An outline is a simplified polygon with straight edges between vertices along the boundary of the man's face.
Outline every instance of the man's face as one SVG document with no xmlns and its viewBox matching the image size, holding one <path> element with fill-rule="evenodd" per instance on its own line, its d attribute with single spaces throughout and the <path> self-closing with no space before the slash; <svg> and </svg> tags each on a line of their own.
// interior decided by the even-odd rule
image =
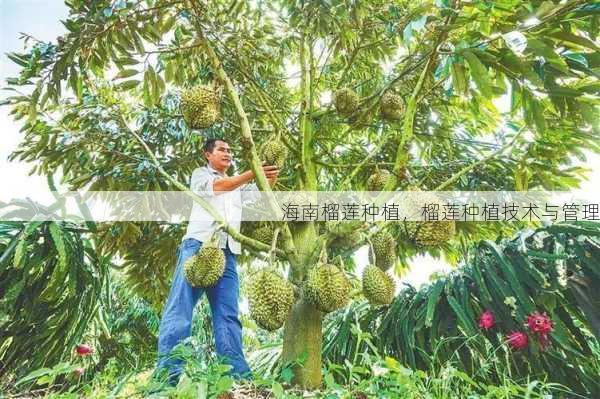
<svg viewBox="0 0 600 399">
<path fill-rule="evenodd" d="M 225 172 L 231 165 L 232 159 L 232 155 L 231 150 L 228 144 L 223 141 L 219 140 L 215 142 L 215 146 L 212 152 L 213 153 L 205 152 L 205 155 L 211 167 L 221 172 Z"/>
</svg>

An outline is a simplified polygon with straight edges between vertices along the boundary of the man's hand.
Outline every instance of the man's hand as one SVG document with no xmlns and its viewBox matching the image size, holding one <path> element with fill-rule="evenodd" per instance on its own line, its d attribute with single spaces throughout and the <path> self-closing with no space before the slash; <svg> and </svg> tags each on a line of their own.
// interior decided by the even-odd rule
<svg viewBox="0 0 600 399">
<path fill-rule="evenodd" d="M 279 172 L 279 170 L 277 166 L 271 165 L 263 165 L 262 167 L 270 186 L 274 186 L 275 182 L 276 183 Z"/>
</svg>

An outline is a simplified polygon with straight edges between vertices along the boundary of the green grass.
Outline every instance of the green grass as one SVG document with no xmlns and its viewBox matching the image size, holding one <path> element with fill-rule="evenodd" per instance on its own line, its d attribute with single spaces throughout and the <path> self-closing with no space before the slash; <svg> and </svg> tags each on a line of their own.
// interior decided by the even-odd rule
<svg viewBox="0 0 600 399">
<path fill-rule="evenodd" d="M 370 349 L 341 364 L 328 363 L 324 368 L 323 387 L 310 393 L 295 389 L 290 384 L 291 376 L 290 367 L 273 367 L 274 372 L 267 377 L 257 376 L 253 382 L 238 383 L 225 374 L 229 367 L 210 360 L 199 360 L 195 349 L 189 346 L 181 346 L 177 352 L 180 357 L 186 360 L 185 374 L 175 388 L 151 379 L 152 369 L 123 371 L 115 360 L 109 362 L 102 372 L 79 379 L 73 377 L 73 365 L 62 363 L 53 368 L 37 370 L 21 380 L 6 393 L 7 397 L 24 396 L 34 396 L 52 398 L 128 398 L 137 397 L 186 399 L 199 398 L 217 398 L 228 392 L 243 392 L 251 398 L 251 392 L 268 392 L 271 398 L 348 398 L 422 398 L 439 399 L 462 398 L 538 398 L 543 399 L 565 397 L 573 398 L 578 396 L 559 384 L 533 379 L 513 379 L 507 371 L 498 382 L 493 383 L 486 379 L 486 368 L 471 376 L 460 370 L 454 361 L 432 361 L 433 366 L 428 370 L 413 370 L 390 357 L 380 356 L 368 342 Z M 496 367 L 493 353 L 487 369 Z M 370 338 L 366 333 L 361 339 L 369 342 Z M 271 356 L 272 362 L 276 361 L 277 356 Z"/>
</svg>

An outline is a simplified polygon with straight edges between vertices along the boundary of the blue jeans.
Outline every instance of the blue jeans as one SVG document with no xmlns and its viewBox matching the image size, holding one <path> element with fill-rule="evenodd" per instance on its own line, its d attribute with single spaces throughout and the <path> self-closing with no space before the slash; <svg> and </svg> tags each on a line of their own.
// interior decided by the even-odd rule
<svg viewBox="0 0 600 399">
<path fill-rule="evenodd" d="M 251 371 L 245 359 L 242 348 L 242 326 L 238 316 L 239 283 L 236 268 L 236 260 L 235 256 L 228 247 L 223 250 L 226 258 L 226 263 L 224 273 L 214 286 L 207 288 L 196 288 L 191 286 L 185 278 L 183 271 L 184 264 L 187 259 L 197 253 L 203 244 L 196 239 L 185 239 L 179 247 L 177 265 L 168 299 L 164 308 L 160 325 L 158 344 L 158 359 L 157 370 L 167 370 L 171 384 L 175 384 L 178 380 L 183 368 L 183 361 L 180 359 L 168 358 L 172 348 L 191 334 L 191 326 L 194 308 L 203 293 L 206 293 L 210 304 L 217 354 L 233 367 L 229 372 L 233 376 L 251 378 Z"/>
</svg>

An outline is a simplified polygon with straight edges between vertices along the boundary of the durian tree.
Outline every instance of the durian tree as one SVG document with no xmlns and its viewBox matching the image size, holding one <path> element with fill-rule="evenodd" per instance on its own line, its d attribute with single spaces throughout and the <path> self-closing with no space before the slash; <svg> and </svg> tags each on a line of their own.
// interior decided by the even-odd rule
<svg viewBox="0 0 600 399">
<path fill-rule="evenodd" d="M 573 165 L 574 158 L 585 159 L 584 149 L 600 153 L 596 112 L 598 103 L 598 5 L 587 1 L 361 1 L 200 1 L 184 0 L 98 1 L 66 0 L 70 13 L 64 22 L 66 33 L 49 44 L 25 35 L 26 50 L 7 55 L 23 69 L 6 83 L 14 94 L 5 101 L 22 125 L 23 139 L 12 158 L 34 163 L 33 173 L 59 176 L 62 187 L 74 190 L 184 190 L 193 169 L 203 164 L 200 144 L 208 137 L 223 137 L 242 158 L 236 161 L 235 170 L 253 169 L 260 190 L 484 190 L 568 189 L 579 185 L 585 170 Z M 380 226 L 358 223 L 349 228 L 308 222 L 277 224 L 280 243 L 276 245 L 224 227 L 252 256 L 270 251 L 290 268 L 288 285 L 271 275 L 263 277 L 287 299 L 294 291 L 294 302 L 284 324 L 283 361 L 303 360 L 303 366 L 295 369 L 295 382 L 311 389 L 321 384 L 322 311 L 332 308 L 315 286 L 343 287 L 354 250 L 371 243 L 376 267 L 364 275 L 365 294 L 375 291 L 376 302 L 389 303 L 389 284 L 375 275 L 404 268 L 410 255 L 425 252 L 455 261 L 467 241 L 507 234 L 519 225 L 460 223 L 444 228 L 444 235 L 425 225 L 385 227 L 386 238 Z M 159 307 L 164 298 L 183 226 L 129 222 L 98 225 L 97 245 L 104 255 L 120 255 L 131 286 Z M 259 168 L 263 160 L 282 164 L 281 179 L 272 189 Z"/>
</svg>

